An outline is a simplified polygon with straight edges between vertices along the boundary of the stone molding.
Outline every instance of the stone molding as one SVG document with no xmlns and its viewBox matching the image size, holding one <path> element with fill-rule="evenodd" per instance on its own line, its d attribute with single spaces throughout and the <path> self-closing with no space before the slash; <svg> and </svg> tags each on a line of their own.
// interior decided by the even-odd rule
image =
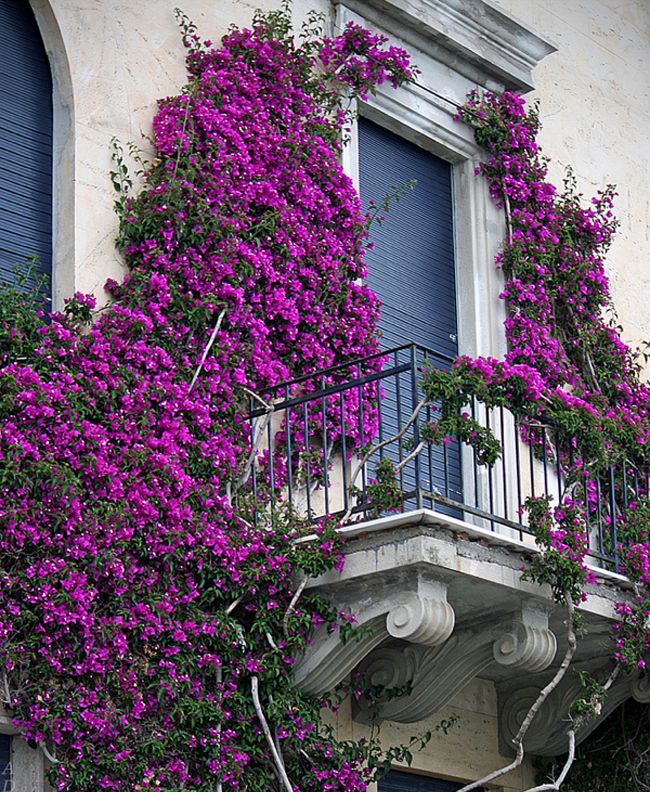
<svg viewBox="0 0 650 792">
<path fill-rule="evenodd" d="M 534 88 L 532 70 L 545 56 L 557 50 L 555 46 L 505 12 L 482 0 L 335 0 L 337 5 L 343 5 L 377 25 L 391 32 L 412 46 L 435 56 L 437 60 L 448 63 L 480 84 L 490 87 L 528 91 Z"/>
<path fill-rule="evenodd" d="M 317 695 L 332 689 L 348 675 L 367 655 L 387 638 L 399 638 L 429 647 L 435 647 L 445 642 L 451 634 L 455 623 L 454 611 L 446 600 L 447 584 L 423 572 L 418 572 L 408 582 L 398 579 L 376 591 L 360 595 L 356 589 L 352 589 L 336 600 L 336 609 L 353 615 L 359 634 L 343 644 L 338 631 L 330 632 L 325 625 L 317 630 L 311 645 L 295 667 L 295 684 L 306 692 Z"/>
</svg>

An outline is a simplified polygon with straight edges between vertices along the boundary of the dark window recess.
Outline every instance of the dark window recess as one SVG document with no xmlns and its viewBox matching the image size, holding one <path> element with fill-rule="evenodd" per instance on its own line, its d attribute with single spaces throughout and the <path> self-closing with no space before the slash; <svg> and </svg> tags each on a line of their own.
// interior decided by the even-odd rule
<svg viewBox="0 0 650 792">
<path fill-rule="evenodd" d="M 46 294 L 49 298 L 52 260 L 52 84 L 49 63 L 33 14 L 26 0 L 0 0 L 0 280 L 13 282 L 24 273 L 31 272 L 27 286 L 33 288 L 37 276 L 47 278 Z M 28 259 L 37 259 L 35 264 L 28 263 Z"/>
<path fill-rule="evenodd" d="M 455 792 L 465 784 L 427 777 L 401 771 L 390 771 L 379 783 L 379 792 Z"/>
<path fill-rule="evenodd" d="M 382 224 L 373 221 L 369 239 L 375 246 L 366 253 L 368 272 L 367 283 L 381 300 L 380 328 L 382 332 L 382 346 L 386 349 L 413 342 L 431 351 L 431 364 L 446 369 L 458 352 L 452 178 L 450 164 L 410 142 L 362 117 L 359 121 L 359 157 L 361 203 L 367 209 L 371 202 L 381 205 L 386 195 L 413 179 L 418 183 L 395 204 L 393 200 Z M 426 460 L 418 462 L 430 470 L 425 487 L 453 501 L 462 501 L 462 483 L 460 449 L 456 441 L 448 446 L 432 448 Z M 382 440 L 398 432 L 403 426 L 421 395 L 412 393 L 411 387 L 384 388 L 382 403 Z M 424 484 L 422 468 L 418 473 L 414 463 L 406 467 L 399 482 L 403 492 L 407 493 Z M 407 444 L 385 452 L 395 463 L 404 458 L 410 448 Z M 430 408 L 420 417 L 424 420 L 436 419 L 436 412 Z M 418 349 L 417 364 L 427 355 Z M 458 516 L 456 512 L 440 507 L 441 511 Z"/>
<path fill-rule="evenodd" d="M 11 792 L 12 788 L 11 767 L 11 737 L 0 733 L 0 792 Z"/>
</svg>

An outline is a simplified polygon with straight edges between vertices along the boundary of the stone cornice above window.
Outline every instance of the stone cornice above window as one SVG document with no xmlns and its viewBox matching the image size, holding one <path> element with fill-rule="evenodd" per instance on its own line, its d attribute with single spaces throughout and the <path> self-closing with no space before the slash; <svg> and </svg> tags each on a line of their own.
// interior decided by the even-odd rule
<svg viewBox="0 0 650 792">
<path fill-rule="evenodd" d="M 478 84 L 488 88 L 503 88 L 525 92 L 534 89 L 532 71 L 538 62 L 557 48 L 505 12 L 484 0 L 344 0 L 334 0 L 336 5 L 344 6 L 425 53 L 446 64 Z"/>
</svg>

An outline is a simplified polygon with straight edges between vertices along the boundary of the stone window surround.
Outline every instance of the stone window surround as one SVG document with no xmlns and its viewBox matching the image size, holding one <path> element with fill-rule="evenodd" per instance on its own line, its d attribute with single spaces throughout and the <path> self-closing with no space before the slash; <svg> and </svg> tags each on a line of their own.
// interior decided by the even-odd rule
<svg viewBox="0 0 650 792">
<path fill-rule="evenodd" d="M 503 328 L 505 306 L 498 296 L 502 290 L 503 280 L 493 263 L 504 233 L 504 218 L 491 199 L 485 181 L 476 178 L 474 171 L 483 156 L 469 128 L 453 119 L 458 105 L 462 104 L 469 90 L 478 87 L 496 91 L 510 89 L 525 92 L 533 88 L 532 69 L 546 55 L 556 50 L 554 46 L 485 0 L 334 0 L 336 7 L 335 25 L 338 33 L 351 21 L 388 36 L 390 43 L 408 50 L 420 71 L 415 83 L 395 90 L 388 86 L 381 86 L 375 95 L 358 104 L 360 114 L 424 148 L 452 164 L 459 346 L 460 354 L 503 356 L 506 350 Z M 344 153 L 344 166 L 358 188 L 359 182 L 357 124 L 352 124 L 350 141 Z"/>
<path fill-rule="evenodd" d="M 45 768 L 44 757 L 41 750 L 32 748 L 20 737 L 9 716 L 3 711 L 0 715 L 0 733 L 11 736 L 11 765 L 12 789 L 18 792 L 44 792 Z"/>
<path fill-rule="evenodd" d="M 506 305 L 499 297 L 503 289 L 503 275 L 493 264 L 505 234 L 504 216 L 491 199 L 486 181 L 475 176 L 475 169 L 485 154 L 476 143 L 471 129 L 453 118 L 471 89 L 530 91 L 534 86 L 531 69 L 545 56 L 555 51 L 554 46 L 485 0 L 336 0 L 335 28 L 338 33 L 351 21 L 388 37 L 390 44 L 405 48 L 420 71 L 414 83 L 395 89 L 385 84 L 357 106 L 360 114 L 449 162 L 452 166 L 452 183 L 456 272 L 456 295 L 459 354 L 503 358 L 507 350 L 504 328 Z M 475 479 L 470 453 L 462 455 L 462 473 L 468 499 L 487 504 L 490 496 L 487 476 L 482 468 Z M 357 124 L 352 123 L 343 159 L 344 167 L 359 189 L 358 141 Z M 499 501 L 507 497 L 512 514 L 517 510 L 513 491 L 508 495 L 498 483 L 494 496 Z M 511 480 L 516 476 L 514 455 L 503 459 Z M 506 432 L 513 432 L 511 416 L 506 416 Z"/>
</svg>

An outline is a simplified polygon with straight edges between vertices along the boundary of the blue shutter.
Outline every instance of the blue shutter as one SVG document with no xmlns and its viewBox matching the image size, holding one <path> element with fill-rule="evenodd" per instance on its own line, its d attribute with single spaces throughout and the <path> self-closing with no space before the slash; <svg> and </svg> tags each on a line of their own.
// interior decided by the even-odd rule
<svg viewBox="0 0 650 792">
<path fill-rule="evenodd" d="M 379 792 L 454 792 L 464 785 L 459 783 L 417 775 L 410 773 L 399 771 L 390 771 L 385 778 L 380 781 L 378 786 Z"/>
<path fill-rule="evenodd" d="M 361 200 L 366 210 L 371 203 L 381 204 L 386 194 L 412 180 L 418 183 L 396 205 L 392 203 L 382 224 L 372 223 L 369 236 L 375 247 L 366 254 L 368 270 L 367 283 L 381 300 L 380 328 L 383 334 L 382 345 L 385 349 L 413 342 L 445 357 L 438 359 L 432 355 L 434 365 L 449 367 L 449 359 L 458 354 L 451 166 L 443 160 L 362 117 L 359 121 L 359 159 Z M 434 448 L 419 460 L 417 474 L 414 461 L 404 471 L 400 480 L 402 492 L 412 492 L 417 484 L 424 491 L 462 503 L 461 457 L 458 442 L 448 446 Z M 385 382 L 381 407 L 381 439 L 387 439 L 401 429 L 422 394 L 413 394 L 408 379 L 397 382 Z M 401 444 L 385 452 L 395 463 L 404 458 L 408 449 Z M 459 517 L 460 512 L 438 505 L 439 511 Z M 423 418 L 430 421 L 436 414 L 429 409 Z M 423 357 L 423 352 L 417 351 L 418 366 Z M 411 508 L 415 503 L 409 499 L 404 508 Z"/>
<path fill-rule="evenodd" d="M 380 299 L 383 305 L 380 323 L 386 348 L 413 341 L 437 352 L 450 356 L 457 355 L 457 332 L 451 165 L 411 143 L 365 119 L 359 119 L 360 191 L 363 204 L 366 208 L 371 200 L 379 204 L 392 187 L 397 187 L 415 179 L 418 185 L 397 204 L 393 204 L 381 225 L 373 223 L 370 235 L 375 248 L 367 253 L 368 275 L 367 282 Z"/>
<path fill-rule="evenodd" d="M 0 734 L 0 792 L 10 792 L 12 788 L 11 765 L 11 739 L 8 735 Z"/>
<path fill-rule="evenodd" d="M 17 272 L 27 272 L 26 258 L 38 256 L 38 263 L 34 269 L 49 280 L 51 276 L 52 244 L 52 84 L 49 64 L 37 26 L 27 0 L 0 0 L 0 279 L 11 282 Z"/>
</svg>

